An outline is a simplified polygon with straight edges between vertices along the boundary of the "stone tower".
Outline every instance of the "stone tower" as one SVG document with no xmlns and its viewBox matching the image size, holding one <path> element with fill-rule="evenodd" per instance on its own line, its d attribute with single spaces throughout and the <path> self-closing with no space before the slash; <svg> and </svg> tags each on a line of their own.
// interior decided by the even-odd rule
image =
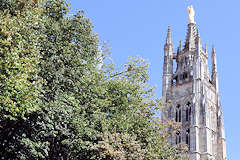
<svg viewBox="0 0 240 160">
<path fill-rule="evenodd" d="M 165 109 L 167 117 L 177 122 L 181 122 L 181 129 L 173 136 L 168 139 L 172 146 L 180 143 L 187 144 L 188 148 L 188 152 L 187 154 L 190 160 L 221 160 L 226 158 L 226 149 L 223 120 L 221 106 L 219 98 L 216 52 L 213 46 L 211 53 L 212 65 L 212 74 L 209 73 L 208 64 L 208 54 L 207 47 L 203 48 L 201 42 L 200 35 L 195 22 L 194 21 L 194 12 L 192 7 L 188 8 L 189 14 L 189 22 L 187 32 L 186 40 L 182 49 L 181 45 L 181 41 L 176 53 L 174 53 L 170 28 L 169 26 L 166 41 L 164 48 L 163 82 L 162 91 L 162 95 L 163 99 L 166 104 Z M 176 63 L 176 67 L 174 67 L 174 63 Z"/>
</svg>

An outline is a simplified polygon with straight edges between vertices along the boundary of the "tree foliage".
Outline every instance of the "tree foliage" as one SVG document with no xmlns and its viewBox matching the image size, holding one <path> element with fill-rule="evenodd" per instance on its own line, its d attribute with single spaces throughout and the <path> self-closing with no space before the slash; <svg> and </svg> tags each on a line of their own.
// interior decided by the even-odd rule
<svg viewBox="0 0 240 160">
<path fill-rule="evenodd" d="M 9 1 L 5 0 L 0 3 L 1 12 L 0 53 L 1 59 L 0 78 L 1 82 L 0 101 L 0 156 L 4 159 L 49 159 L 54 160 L 67 159 L 114 159 L 179 159 L 178 151 L 167 143 L 167 129 L 170 125 L 168 120 L 164 121 L 156 118 L 155 114 L 160 108 L 160 102 L 153 96 L 153 89 L 148 86 L 147 62 L 140 58 L 130 58 L 121 70 L 115 70 L 113 64 L 108 62 L 109 56 L 105 50 L 100 49 L 98 38 L 92 29 L 92 25 L 89 19 L 85 17 L 83 11 L 78 12 L 72 16 L 68 16 L 69 6 L 64 0 L 27 1 L 15 0 Z"/>
<path fill-rule="evenodd" d="M 4 115 L 13 119 L 14 117 L 18 116 L 22 116 L 24 119 L 24 114 L 33 112 L 39 109 L 40 101 L 41 79 L 38 75 L 39 69 L 37 66 L 40 56 L 38 45 L 37 46 L 39 37 L 37 37 L 38 33 L 38 27 L 42 22 L 39 16 L 38 11 L 34 9 L 30 9 L 27 6 L 23 9 L 27 11 L 21 11 L 18 9 L 20 4 L 11 5 L 11 1 L 4 1 L 0 3 L 3 8 L 2 8 L 0 12 L 0 16 L 1 20 L 0 23 L 1 27 L 0 36 L 0 73 L 1 71 L 0 80 L 0 108 Z M 11 6 L 12 11 L 4 8 L 4 6 Z"/>
</svg>

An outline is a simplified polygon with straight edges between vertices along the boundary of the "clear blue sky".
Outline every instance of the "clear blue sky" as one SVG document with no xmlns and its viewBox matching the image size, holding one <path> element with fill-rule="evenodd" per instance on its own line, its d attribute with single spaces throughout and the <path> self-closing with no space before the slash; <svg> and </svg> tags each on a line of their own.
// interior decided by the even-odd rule
<svg viewBox="0 0 240 160">
<path fill-rule="evenodd" d="M 165 40 L 168 26 L 171 26 L 175 52 L 180 40 L 185 41 L 188 21 L 187 18 L 187 5 L 193 5 L 195 12 L 195 18 L 200 34 L 203 45 L 207 44 L 209 54 L 214 43 L 217 54 L 220 92 L 224 118 L 227 143 L 227 154 L 230 160 L 239 160 L 240 154 L 240 102 L 240 61 L 240 22 L 239 18 L 240 14 L 240 0 L 68 0 L 71 4 L 71 13 L 80 10 L 86 10 L 86 16 L 90 18 L 94 25 L 94 31 L 98 33 L 100 41 L 108 41 L 112 49 L 112 54 L 114 62 L 119 66 L 125 62 L 129 56 L 141 56 L 148 60 L 150 64 L 149 73 L 150 71 L 150 81 L 151 85 L 156 87 L 156 95 L 161 97 L 161 84 L 163 57 L 163 47 Z"/>
</svg>

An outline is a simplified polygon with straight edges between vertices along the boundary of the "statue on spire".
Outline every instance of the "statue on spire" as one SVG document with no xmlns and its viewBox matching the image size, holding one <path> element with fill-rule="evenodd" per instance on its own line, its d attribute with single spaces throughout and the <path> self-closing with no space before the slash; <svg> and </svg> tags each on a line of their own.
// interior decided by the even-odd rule
<svg viewBox="0 0 240 160">
<path fill-rule="evenodd" d="M 189 23 L 195 23 L 194 18 L 195 13 L 193 7 L 192 6 L 188 6 L 188 17 Z"/>
</svg>

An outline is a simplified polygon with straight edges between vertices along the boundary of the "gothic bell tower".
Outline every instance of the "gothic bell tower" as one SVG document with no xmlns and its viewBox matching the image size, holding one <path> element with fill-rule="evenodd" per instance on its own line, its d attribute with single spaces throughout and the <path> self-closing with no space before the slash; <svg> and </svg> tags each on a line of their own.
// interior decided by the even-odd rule
<svg viewBox="0 0 240 160">
<path fill-rule="evenodd" d="M 181 41 L 176 53 L 173 52 L 173 47 L 170 26 L 168 29 L 167 37 L 164 49 L 163 81 L 162 92 L 162 96 L 165 103 L 166 104 L 165 109 L 167 117 L 177 122 L 181 122 L 181 129 L 173 136 L 169 140 L 169 144 L 174 145 L 180 144 L 182 143 L 188 145 L 188 150 L 187 154 L 190 160 L 222 160 L 226 158 L 226 148 L 221 105 L 219 98 L 218 83 L 217 64 L 215 47 L 213 47 L 211 52 L 212 64 L 212 74 L 209 73 L 208 62 L 208 54 L 207 47 L 203 48 L 201 42 L 200 35 L 194 20 L 194 11 L 192 6 L 188 7 L 189 19 L 186 40 L 182 49 Z M 174 62 L 176 62 L 176 68 L 174 71 Z"/>
</svg>

